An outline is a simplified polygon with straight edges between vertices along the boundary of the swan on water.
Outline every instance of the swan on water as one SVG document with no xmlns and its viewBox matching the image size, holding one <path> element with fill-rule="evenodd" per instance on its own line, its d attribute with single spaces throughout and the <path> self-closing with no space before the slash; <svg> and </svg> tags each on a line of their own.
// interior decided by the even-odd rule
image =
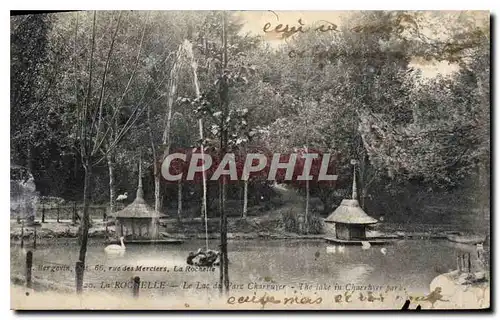
<svg viewBox="0 0 500 320">
<path fill-rule="evenodd" d="M 380 250 L 383 255 L 386 255 L 387 253 L 387 249 L 384 247 L 385 248 L 381 248 Z"/>
<path fill-rule="evenodd" d="M 362 247 L 362 249 L 366 250 L 367 249 L 371 248 L 371 244 L 367 241 L 361 241 Z"/>
<path fill-rule="evenodd" d="M 344 253 L 345 249 L 345 246 L 339 246 L 338 249 L 339 254 L 340 253 Z"/>
<path fill-rule="evenodd" d="M 122 236 L 120 239 L 121 245 L 112 244 L 107 246 L 104 250 L 107 252 L 112 252 L 125 251 L 126 248 L 123 241 L 124 237 Z"/>
</svg>

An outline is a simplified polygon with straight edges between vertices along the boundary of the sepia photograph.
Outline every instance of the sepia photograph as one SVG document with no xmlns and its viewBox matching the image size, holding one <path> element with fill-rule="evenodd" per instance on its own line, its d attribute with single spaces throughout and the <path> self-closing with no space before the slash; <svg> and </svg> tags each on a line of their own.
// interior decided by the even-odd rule
<svg viewBox="0 0 500 320">
<path fill-rule="evenodd" d="M 86 11 L 35 12 L 10 11 L 10 306 L 11 310 L 257 310 L 491 310 L 490 225 L 491 191 L 490 11 L 301 11 L 90 10 Z"/>
</svg>

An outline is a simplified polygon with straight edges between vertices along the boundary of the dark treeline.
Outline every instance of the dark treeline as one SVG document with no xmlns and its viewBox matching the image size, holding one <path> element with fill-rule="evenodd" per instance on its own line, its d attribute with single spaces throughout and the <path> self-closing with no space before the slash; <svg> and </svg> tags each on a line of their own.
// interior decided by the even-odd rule
<svg viewBox="0 0 500 320">
<path fill-rule="evenodd" d="M 227 34 L 227 62 L 229 90 L 229 149 L 242 155 L 252 146 L 260 146 L 276 152 L 285 152 L 306 146 L 337 155 L 338 184 L 326 187 L 312 184 L 309 188 L 310 195 L 321 200 L 324 214 L 331 211 L 348 194 L 352 178 L 351 158 L 359 160 L 360 203 L 373 214 L 390 216 L 399 221 L 447 222 L 462 211 L 472 216 L 489 205 L 490 138 L 490 45 L 489 22 L 480 20 L 472 14 L 404 12 L 358 12 L 346 18 L 344 22 L 331 32 L 296 33 L 279 47 L 271 47 L 259 36 L 243 33 L 243 18 L 237 13 L 230 13 Z M 92 203 L 108 203 L 114 209 L 113 198 L 122 193 L 135 194 L 139 160 L 141 158 L 146 199 L 159 210 L 177 206 L 179 198 L 184 202 L 183 209 L 200 208 L 202 189 L 200 184 L 169 184 L 158 180 L 157 160 L 173 149 L 200 146 L 198 118 L 203 118 L 205 145 L 218 149 L 220 113 L 210 106 L 219 103 L 215 80 L 223 65 L 220 12 L 113 12 L 99 11 L 16 16 L 11 18 L 11 163 L 30 168 L 40 194 L 82 202 L 87 161 L 92 164 L 89 194 Z M 251 179 L 247 189 L 243 182 L 228 185 L 228 199 L 241 200 L 247 192 L 249 206 L 271 202 L 274 195 L 270 184 L 262 179 Z M 208 182 L 208 199 L 218 199 L 218 184 Z M 436 30 L 447 39 L 429 36 L 425 30 Z M 435 74 L 430 76 L 422 71 L 437 65 Z M 372 26 L 362 33 L 354 26 Z"/>
</svg>

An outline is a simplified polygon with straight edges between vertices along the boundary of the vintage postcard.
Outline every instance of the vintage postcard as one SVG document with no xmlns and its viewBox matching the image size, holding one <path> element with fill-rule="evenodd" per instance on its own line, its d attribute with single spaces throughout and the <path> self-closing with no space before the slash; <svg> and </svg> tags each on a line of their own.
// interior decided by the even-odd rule
<svg viewBox="0 0 500 320">
<path fill-rule="evenodd" d="M 461 309 L 484 310 L 490 308 L 490 12 L 481 11 L 268 11 L 81 11 L 48 13 L 18 12 L 11 14 L 10 194 L 11 308 L 18 310 L 48 309 L 179 310 L 342 310 Z"/>
</svg>

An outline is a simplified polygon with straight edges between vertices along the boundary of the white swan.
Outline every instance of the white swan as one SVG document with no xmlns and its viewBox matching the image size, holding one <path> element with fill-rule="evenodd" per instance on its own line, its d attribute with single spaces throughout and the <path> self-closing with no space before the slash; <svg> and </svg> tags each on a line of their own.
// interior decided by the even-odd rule
<svg viewBox="0 0 500 320">
<path fill-rule="evenodd" d="M 117 201 L 123 201 L 127 199 L 128 197 L 128 195 L 126 191 L 124 194 L 118 196 L 116 200 Z"/>
<path fill-rule="evenodd" d="M 367 241 L 361 241 L 362 247 L 363 250 L 367 250 L 367 249 L 371 248 L 371 244 Z"/>
<path fill-rule="evenodd" d="M 383 255 L 386 255 L 387 253 L 387 249 L 384 247 L 385 248 L 381 248 L 380 250 Z"/>
<path fill-rule="evenodd" d="M 125 251 L 126 248 L 123 241 L 124 237 L 122 236 L 120 239 L 121 245 L 112 244 L 107 246 L 104 250 L 107 252 L 121 252 Z"/>
<path fill-rule="evenodd" d="M 339 254 L 340 253 L 344 253 L 345 249 L 345 246 L 339 246 L 338 249 Z"/>
</svg>

